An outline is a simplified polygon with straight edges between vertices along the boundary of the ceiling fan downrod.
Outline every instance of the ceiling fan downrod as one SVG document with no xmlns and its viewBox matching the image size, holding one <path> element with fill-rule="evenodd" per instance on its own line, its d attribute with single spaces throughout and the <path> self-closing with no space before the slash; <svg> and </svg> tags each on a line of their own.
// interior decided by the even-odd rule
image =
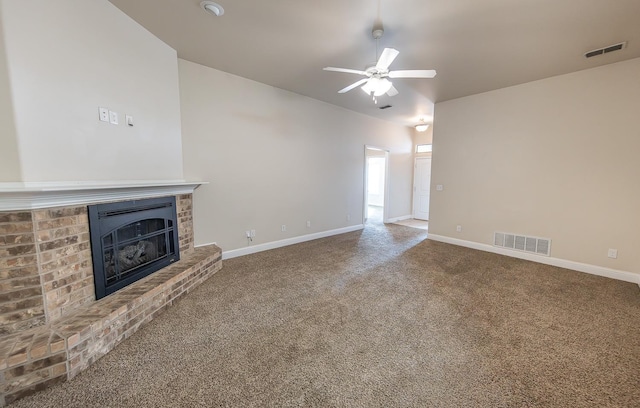
<svg viewBox="0 0 640 408">
<path fill-rule="evenodd" d="M 373 27 L 372 32 L 372 36 L 375 40 L 376 47 L 375 52 L 375 57 L 374 61 L 378 61 L 378 48 L 379 42 L 378 40 L 383 36 L 384 32 L 384 28 L 380 25 L 377 25 Z"/>
</svg>

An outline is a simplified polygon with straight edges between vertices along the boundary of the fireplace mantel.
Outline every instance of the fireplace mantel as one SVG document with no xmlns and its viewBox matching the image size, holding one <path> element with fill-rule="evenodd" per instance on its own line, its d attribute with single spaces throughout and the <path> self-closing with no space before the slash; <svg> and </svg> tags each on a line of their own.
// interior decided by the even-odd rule
<svg viewBox="0 0 640 408">
<path fill-rule="evenodd" d="M 168 195 L 191 194 L 198 187 L 209 183 L 200 181 L 195 182 L 183 181 L 102 181 L 100 182 L 30 182 L 0 183 L 0 211 L 12 211 L 40 209 L 67 206 L 90 204 L 123 199 L 128 200 L 155 197 L 162 195 Z"/>
</svg>

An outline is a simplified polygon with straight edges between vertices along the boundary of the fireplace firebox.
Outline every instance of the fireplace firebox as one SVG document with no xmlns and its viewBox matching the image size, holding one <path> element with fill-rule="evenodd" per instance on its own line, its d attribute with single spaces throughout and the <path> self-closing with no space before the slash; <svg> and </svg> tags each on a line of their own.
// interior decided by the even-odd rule
<svg viewBox="0 0 640 408">
<path fill-rule="evenodd" d="M 180 259 L 175 196 L 102 204 L 88 206 L 96 299 L 102 298 Z"/>
</svg>

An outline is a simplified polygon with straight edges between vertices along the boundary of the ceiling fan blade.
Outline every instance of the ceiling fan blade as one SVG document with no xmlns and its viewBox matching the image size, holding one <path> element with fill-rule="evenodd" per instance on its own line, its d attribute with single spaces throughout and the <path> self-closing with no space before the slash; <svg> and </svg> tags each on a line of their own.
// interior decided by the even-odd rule
<svg viewBox="0 0 640 408">
<path fill-rule="evenodd" d="M 397 71 L 390 71 L 387 75 L 391 78 L 432 78 L 436 76 L 436 70 L 399 70 Z"/>
<path fill-rule="evenodd" d="M 363 84 L 369 80 L 369 78 L 364 78 L 338 91 L 338 93 L 345 93 Z"/>
<path fill-rule="evenodd" d="M 399 53 L 396 49 L 390 48 L 385 48 L 382 53 L 376 65 L 376 69 L 379 71 L 383 71 L 387 70 L 391 63 L 392 63 Z"/>
<path fill-rule="evenodd" d="M 331 67 L 326 67 L 322 70 L 328 71 L 339 72 L 357 74 L 362 75 L 366 75 L 366 72 L 364 71 L 350 69 Z"/>
<path fill-rule="evenodd" d="M 387 95 L 390 96 L 394 96 L 398 94 L 399 93 L 396 88 L 392 85 L 390 89 L 387 91 Z"/>
</svg>

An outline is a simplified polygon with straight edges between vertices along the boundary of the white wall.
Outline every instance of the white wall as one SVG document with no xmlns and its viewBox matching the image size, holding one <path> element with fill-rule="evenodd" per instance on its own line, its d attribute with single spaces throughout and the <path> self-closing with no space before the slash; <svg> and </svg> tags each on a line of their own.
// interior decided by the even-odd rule
<svg viewBox="0 0 640 408">
<path fill-rule="evenodd" d="M 199 188 L 194 195 L 195 237 L 196 245 L 216 241 L 225 251 L 247 247 L 244 230 L 256 229 L 256 237 L 252 245 L 361 224 L 363 215 L 364 144 L 390 149 L 390 203 L 387 214 L 391 217 L 403 216 L 411 213 L 412 146 L 411 129 L 375 119 L 295 94 L 179 59 L 183 144 L 185 176 L 189 179 L 207 180 L 212 183 Z M 281 232 L 281 224 L 287 225 L 287 232 Z M 306 221 L 311 221 L 311 228 L 306 228 Z"/>
<path fill-rule="evenodd" d="M 176 52 L 144 29 L 106 0 L 67 0 L 45 1 L 1 0 L 7 59 L 23 181 L 182 180 L 180 112 Z M 104 106 L 120 113 L 120 124 L 116 126 L 98 120 L 98 106 Z M 134 115 L 135 125 L 132 129 L 124 124 L 125 114 Z M 0 78 L 0 105 L 6 92 Z"/>
<path fill-rule="evenodd" d="M 640 58 L 437 104 L 435 113 L 430 233 L 490 245 L 494 230 L 552 238 L 551 257 L 623 271 L 640 273 L 640 253 L 638 249 L 640 225 L 640 128 L 637 121 L 640 104 Z M 619 249 L 618 259 L 609 259 L 606 254 L 609 248 Z M 444 191 L 435 191 L 436 184 L 444 184 Z M 463 225 L 462 233 L 456 233 L 455 225 Z"/>
<path fill-rule="evenodd" d="M 0 182 L 11 181 L 21 181 L 21 176 L 18 152 L 17 136 L 15 130 L 12 101 L 7 66 L 2 19 L 2 3 L 0 3 Z"/>
</svg>

